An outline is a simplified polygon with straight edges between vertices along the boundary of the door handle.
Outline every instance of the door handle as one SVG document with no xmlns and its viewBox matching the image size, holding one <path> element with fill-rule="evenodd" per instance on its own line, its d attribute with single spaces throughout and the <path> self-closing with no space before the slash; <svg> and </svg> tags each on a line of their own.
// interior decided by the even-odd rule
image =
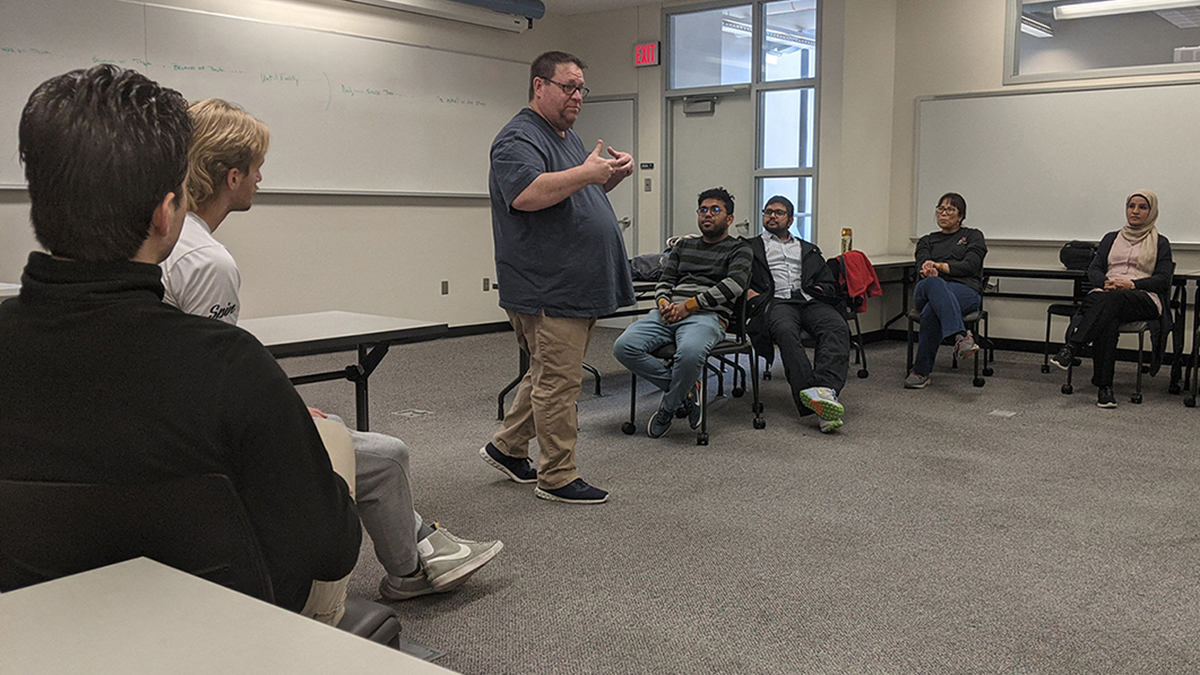
<svg viewBox="0 0 1200 675">
<path fill-rule="evenodd" d="M 632 218 L 629 216 L 625 216 L 617 221 L 623 231 L 627 229 L 632 225 Z"/>
</svg>

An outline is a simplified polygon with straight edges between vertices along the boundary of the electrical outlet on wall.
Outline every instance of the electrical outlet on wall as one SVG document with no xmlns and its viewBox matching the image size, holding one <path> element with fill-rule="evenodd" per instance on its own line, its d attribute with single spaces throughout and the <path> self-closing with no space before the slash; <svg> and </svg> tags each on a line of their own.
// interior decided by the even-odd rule
<svg viewBox="0 0 1200 675">
<path fill-rule="evenodd" d="M 491 286 L 490 279 L 484 276 L 483 281 L 483 291 L 486 292 L 491 290 Z"/>
</svg>

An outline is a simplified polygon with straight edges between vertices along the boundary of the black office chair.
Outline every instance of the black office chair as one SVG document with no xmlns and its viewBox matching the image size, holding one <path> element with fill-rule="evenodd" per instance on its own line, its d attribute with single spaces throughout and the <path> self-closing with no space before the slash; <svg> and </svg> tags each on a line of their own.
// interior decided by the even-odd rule
<svg viewBox="0 0 1200 675">
<path fill-rule="evenodd" d="M 1084 276 L 1074 280 L 1073 298 L 1071 302 L 1052 303 L 1047 306 L 1046 327 L 1044 346 L 1044 357 L 1040 372 L 1047 373 L 1051 371 L 1049 360 L 1051 353 L 1051 339 L 1052 320 L 1054 316 L 1066 317 L 1070 323 L 1071 318 L 1078 310 L 1083 298 L 1093 287 L 1088 277 Z"/>
<path fill-rule="evenodd" d="M 838 288 L 843 302 L 843 315 L 847 322 L 848 326 L 852 324 L 851 339 L 855 352 L 855 363 L 861 365 L 856 376 L 861 379 L 869 378 L 869 373 L 859 317 L 858 309 L 865 303 L 866 299 L 861 296 L 851 297 L 843 282 L 842 263 L 839 257 L 828 258 L 826 264 L 835 279 L 839 280 Z"/>
<path fill-rule="evenodd" d="M 700 379 L 701 385 L 700 401 L 701 419 L 696 441 L 697 445 L 709 445 L 709 435 L 707 431 L 708 407 L 708 370 L 719 377 L 719 392 L 723 391 L 722 370 L 708 361 L 712 359 L 733 367 L 733 384 L 731 393 L 735 397 L 742 397 L 748 378 L 753 393 L 752 410 L 754 415 L 752 424 L 755 429 L 765 429 L 766 423 L 762 415 L 764 407 L 760 400 L 758 362 L 751 340 L 745 330 L 747 306 L 744 294 L 735 307 L 729 334 L 709 352 L 704 374 Z M 637 376 L 631 372 L 630 419 L 622 425 L 622 431 L 629 435 L 636 433 Z M 670 343 L 654 351 L 652 355 L 664 361 L 673 360 L 675 353 L 675 343 Z M 749 354 L 750 374 L 749 379 L 736 359 L 741 354 Z M 740 373 L 741 385 L 737 384 Z"/>
<path fill-rule="evenodd" d="M 981 348 L 974 354 L 974 370 L 972 384 L 976 387 L 982 387 L 986 382 L 984 377 L 990 377 L 995 373 L 988 364 L 994 362 L 994 347 L 988 334 L 988 314 L 983 305 L 983 294 L 981 294 L 981 302 L 978 310 L 964 314 L 962 318 L 964 324 L 974 335 Z M 911 306 L 905 315 L 908 321 L 907 340 L 906 372 L 912 372 L 916 334 L 914 327 L 920 324 L 921 311 Z M 987 288 L 989 278 L 985 276 L 982 280 L 981 288 Z M 959 367 L 956 355 L 952 362 L 952 369 Z"/>
<path fill-rule="evenodd" d="M 1152 324 L 1158 323 L 1158 319 L 1150 321 L 1139 321 L 1122 324 L 1119 328 L 1119 334 L 1138 334 L 1138 352 L 1135 391 L 1130 398 L 1131 403 L 1138 404 L 1143 403 L 1142 386 L 1142 374 L 1149 371 L 1149 365 L 1145 363 L 1144 354 L 1145 339 L 1150 333 Z M 1061 393 L 1065 395 L 1072 395 L 1074 390 L 1072 380 L 1074 367 L 1081 364 L 1081 359 L 1077 356 L 1067 370 L 1067 379 L 1061 388 Z"/>
<path fill-rule="evenodd" d="M 209 473 L 156 484 L 109 485 L 0 480 L 0 590 L 7 591 L 143 556 L 267 602 L 274 602 L 273 587 L 253 529 L 229 477 Z M 348 596 L 345 614 L 338 628 L 375 642 L 396 647 L 401 626 L 394 611 L 384 605 Z"/>
</svg>

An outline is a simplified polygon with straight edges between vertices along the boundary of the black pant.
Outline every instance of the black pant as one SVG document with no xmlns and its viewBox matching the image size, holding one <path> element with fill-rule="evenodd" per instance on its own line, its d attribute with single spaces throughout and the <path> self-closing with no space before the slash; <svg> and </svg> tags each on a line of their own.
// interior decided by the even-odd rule
<svg viewBox="0 0 1200 675">
<path fill-rule="evenodd" d="M 821 301 L 787 300 L 774 299 L 768 317 L 768 324 L 771 337 L 778 347 L 795 403 L 803 415 L 809 412 L 800 402 L 799 392 L 807 388 L 819 386 L 831 388 L 840 393 L 845 385 L 849 363 L 850 335 L 847 323 L 839 310 Z M 801 330 L 813 336 L 816 342 L 813 363 L 809 361 L 801 342 Z"/>
<path fill-rule="evenodd" d="M 1093 372 L 1092 383 L 1097 387 L 1112 386 L 1119 335 L 1120 324 L 1134 321 L 1153 320 L 1159 317 L 1160 311 L 1148 294 L 1138 290 L 1117 290 L 1113 291 L 1098 291 L 1087 294 L 1080 305 L 1078 325 L 1067 341 L 1077 350 L 1089 342 L 1093 344 Z"/>
</svg>

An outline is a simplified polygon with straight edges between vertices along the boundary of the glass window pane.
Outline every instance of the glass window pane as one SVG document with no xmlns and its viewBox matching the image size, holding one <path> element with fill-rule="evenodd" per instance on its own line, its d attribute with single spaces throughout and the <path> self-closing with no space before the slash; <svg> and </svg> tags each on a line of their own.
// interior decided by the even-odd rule
<svg viewBox="0 0 1200 675">
<path fill-rule="evenodd" d="M 817 17 L 816 8 L 817 0 L 803 0 L 794 2 L 771 2 L 765 4 L 765 34 L 763 42 L 763 79 L 767 82 L 816 77 L 816 57 L 817 53 L 816 36 Z"/>
<path fill-rule="evenodd" d="M 1200 60 L 1200 9 L 1191 6 L 1143 12 L 1131 7 L 1098 13 L 1085 13 L 1097 9 L 1073 0 L 1059 0 L 1036 2 L 1009 0 L 1020 13 L 1014 34 L 1008 38 L 1016 41 L 1014 68 L 1017 75 L 1054 75 L 1058 79 L 1102 75 L 1094 71 L 1116 68 L 1148 68 L 1148 74 L 1156 65 L 1182 69 Z"/>
<path fill-rule="evenodd" d="M 812 225 L 813 181 L 811 177 L 774 177 L 759 179 L 759 218 L 761 218 L 761 211 L 766 205 L 767 200 L 776 195 L 781 195 L 787 198 L 793 203 L 795 210 L 794 221 L 790 230 L 796 236 L 808 241 L 813 241 Z"/>
<path fill-rule="evenodd" d="M 750 5 L 739 6 L 670 16 L 670 41 L 671 89 L 740 84 L 749 83 L 751 78 L 752 54 L 752 11 Z"/>
<path fill-rule="evenodd" d="M 790 90 L 770 91 L 762 94 L 762 110 L 763 128 L 761 169 L 787 168 L 808 168 L 813 167 L 815 102 L 815 94 L 812 88 Z"/>
</svg>

